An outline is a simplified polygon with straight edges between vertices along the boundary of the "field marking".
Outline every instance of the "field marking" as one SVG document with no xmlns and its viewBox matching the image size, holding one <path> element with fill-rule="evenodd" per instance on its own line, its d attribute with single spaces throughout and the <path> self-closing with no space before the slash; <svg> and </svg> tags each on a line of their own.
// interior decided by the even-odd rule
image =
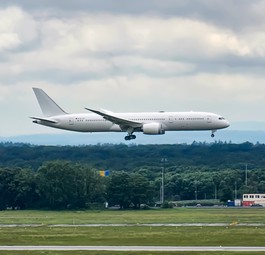
<svg viewBox="0 0 265 255">
<path fill-rule="evenodd" d="M 0 246 L 0 250 L 8 251 L 12 250 L 13 251 L 29 250 L 28 251 L 46 250 L 69 251 L 242 251 L 240 252 L 249 251 L 265 251 L 265 246 L 263 247 L 236 246 Z"/>
<path fill-rule="evenodd" d="M 149 223 L 151 224 L 145 223 L 141 224 L 141 223 L 131 223 L 126 224 L 0 224 L 0 228 L 24 227 L 135 227 L 139 226 L 146 227 L 221 227 L 238 226 L 242 226 L 261 227 L 265 227 L 265 223 Z"/>
</svg>

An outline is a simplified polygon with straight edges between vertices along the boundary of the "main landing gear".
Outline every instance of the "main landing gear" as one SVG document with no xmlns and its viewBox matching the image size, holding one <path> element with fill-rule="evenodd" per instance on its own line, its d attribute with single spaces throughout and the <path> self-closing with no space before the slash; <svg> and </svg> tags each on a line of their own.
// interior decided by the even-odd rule
<svg viewBox="0 0 265 255">
<path fill-rule="evenodd" d="M 128 140 L 136 139 L 136 137 L 137 136 L 133 135 L 134 130 L 135 132 L 134 128 L 131 127 L 127 129 L 127 134 L 128 132 L 127 136 L 124 136 L 126 137 L 123 139 Z"/>
<path fill-rule="evenodd" d="M 132 135 L 129 135 L 125 136 L 125 140 L 129 140 L 136 139 L 136 136 L 131 134 Z"/>
</svg>

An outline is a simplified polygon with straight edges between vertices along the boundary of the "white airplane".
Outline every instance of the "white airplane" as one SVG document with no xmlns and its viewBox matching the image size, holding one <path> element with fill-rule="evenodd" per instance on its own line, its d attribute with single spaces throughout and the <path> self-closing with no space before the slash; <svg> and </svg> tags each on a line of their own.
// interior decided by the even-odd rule
<svg viewBox="0 0 265 255">
<path fill-rule="evenodd" d="M 88 108 L 84 108 L 93 113 L 86 113 L 70 114 L 66 112 L 60 107 L 40 88 L 33 88 L 35 94 L 41 109 L 43 113 L 44 117 L 29 117 L 35 120 L 33 122 L 42 125 L 60 129 L 82 132 L 127 132 L 125 140 L 135 139 L 137 137 L 132 133 L 137 132 L 143 132 L 144 134 L 155 135 L 165 134 L 166 131 L 187 131 L 210 130 L 212 131 L 211 137 L 214 137 L 214 133 L 219 129 L 225 128 L 229 126 L 229 122 L 219 115 L 213 113 L 203 112 L 164 112 L 166 111 L 152 112 L 124 113 L 116 113 L 105 110 L 96 110 Z"/>
</svg>

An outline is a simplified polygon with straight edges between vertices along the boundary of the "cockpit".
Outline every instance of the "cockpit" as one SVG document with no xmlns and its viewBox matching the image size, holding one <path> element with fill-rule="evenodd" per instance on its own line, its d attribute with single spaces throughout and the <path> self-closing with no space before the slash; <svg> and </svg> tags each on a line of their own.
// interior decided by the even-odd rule
<svg viewBox="0 0 265 255">
<path fill-rule="evenodd" d="M 225 120 L 225 118 L 224 117 L 220 117 L 217 119 L 221 120 Z"/>
</svg>

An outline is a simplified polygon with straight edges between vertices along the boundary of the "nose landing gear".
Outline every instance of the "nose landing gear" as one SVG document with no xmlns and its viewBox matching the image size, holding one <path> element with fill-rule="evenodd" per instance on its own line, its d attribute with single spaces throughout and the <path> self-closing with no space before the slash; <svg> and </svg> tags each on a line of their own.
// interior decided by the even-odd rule
<svg viewBox="0 0 265 255">
<path fill-rule="evenodd" d="M 215 135 L 214 133 L 216 132 L 216 130 L 212 130 L 211 138 L 212 136 L 212 138 L 216 136 Z"/>
</svg>

